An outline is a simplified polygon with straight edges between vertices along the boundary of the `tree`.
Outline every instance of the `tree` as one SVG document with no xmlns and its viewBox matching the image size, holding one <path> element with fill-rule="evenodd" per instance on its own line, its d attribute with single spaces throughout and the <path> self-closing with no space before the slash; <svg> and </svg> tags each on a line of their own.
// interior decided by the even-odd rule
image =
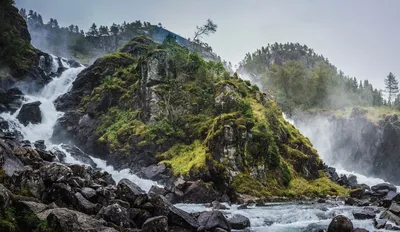
<svg viewBox="0 0 400 232">
<path fill-rule="evenodd" d="M 165 44 L 176 44 L 176 38 L 177 40 L 176 36 L 175 36 L 171 33 L 169 33 L 165 38 L 163 42 Z"/>
<path fill-rule="evenodd" d="M 104 36 L 109 35 L 108 27 L 106 26 L 100 26 L 99 29 L 99 34 L 100 36 Z"/>
<path fill-rule="evenodd" d="M 388 76 L 385 79 L 386 92 L 389 94 L 388 99 L 388 104 L 390 105 L 392 101 L 392 97 L 396 96 L 397 93 L 399 93 L 398 82 L 396 79 L 396 77 L 390 72 Z"/>
<path fill-rule="evenodd" d="M 88 32 L 87 33 L 88 36 L 98 36 L 99 32 L 98 34 L 97 26 L 94 22 L 91 27 L 90 27 Z"/>
<path fill-rule="evenodd" d="M 40 25 L 43 25 L 43 20 L 41 15 L 39 13 L 38 15 L 38 19 L 37 20 Z"/>
<path fill-rule="evenodd" d="M 210 19 L 208 19 L 206 23 L 202 26 L 197 26 L 196 29 L 195 34 L 193 38 L 193 41 L 199 41 L 203 36 L 207 36 L 216 32 L 217 28 L 217 25 Z"/>
<path fill-rule="evenodd" d="M 110 28 L 110 32 L 114 35 L 117 35 L 119 33 L 119 29 L 118 24 L 117 26 L 114 22 Z"/>
<path fill-rule="evenodd" d="M 75 26 L 71 24 L 68 28 L 68 29 L 70 32 L 74 32 L 74 30 Z"/>
</svg>

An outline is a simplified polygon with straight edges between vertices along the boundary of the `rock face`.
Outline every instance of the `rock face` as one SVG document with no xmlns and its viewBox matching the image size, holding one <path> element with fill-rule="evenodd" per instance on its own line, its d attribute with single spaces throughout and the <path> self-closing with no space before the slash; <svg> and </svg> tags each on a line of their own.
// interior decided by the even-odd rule
<svg viewBox="0 0 400 232">
<path fill-rule="evenodd" d="M 328 228 L 328 232 L 351 232 L 353 229 L 353 225 L 351 221 L 347 217 L 340 215 L 332 219 L 331 223 L 330 223 Z"/>
<path fill-rule="evenodd" d="M 40 108 L 41 102 L 37 101 L 36 102 L 28 103 L 23 105 L 17 117 L 17 118 L 22 124 L 26 126 L 30 123 L 34 124 L 38 124 L 41 123 L 42 119 L 42 116 Z"/>
<path fill-rule="evenodd" d="M 336 156 L 326 157 L 330 163 L 337 163 L 349 170 L 355 170 L 360 173 L 370 176 L 375 176 L 386 180 L 395 184 L 400 184 L 398 177 L 400 174 L 400 170 L 397 168 L 400 164 L 396 156 L 400 151 L 400 145 L 396 139 L 400 134 L 400 122 L 397 115 L 389 115 L 379 119 L 379 122 L 373 122 L 365 116 L 365 112 L 355 107 L 352 113 L 349 117 L 338 117 L 323 113 L 317 114 L 312 113 L 296 116 L 295 119 L 296 126 L 302 131 L 302 127 L 307 135 L 313 142 L 317 149 L 327 154 L 334 154 Z M 329 141 L 330 146 L 328 147 L 315 141 Z M 318 133 L 323 130 L 325 133 Z"/>
</svg>

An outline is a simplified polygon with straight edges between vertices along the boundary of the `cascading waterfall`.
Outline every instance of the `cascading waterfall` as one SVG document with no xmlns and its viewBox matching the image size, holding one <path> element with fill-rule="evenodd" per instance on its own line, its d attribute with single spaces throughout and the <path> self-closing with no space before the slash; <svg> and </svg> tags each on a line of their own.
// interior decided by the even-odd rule
<svg viewBox="0 0 400 232">
<path fill-rule="evenodd" d="M 16 118 L 20 110 L 17 111 L 13 114 L 6 113 L 0 114 L 0 116 L 9 122 L 11 127 L 13 127 L 21 132 L 25 140 L 28 140 L 32 142 L 39 140 L 44 140 L 46 145 L 50 149 L 56 149 L 64 152 L 67 156 L 65 160 L 68 163 L 74 163 L 81 164 L 83 163 L 73 158 L 70 153 L 63 148 L 60 144 L 53 144 L 50 140 L 53 133 L 53 128 L 58 118 L 62 117 L 64 112 L 58 112 L 55 107 L 53 102 L 60 96 L 68 92 L 77 76 L 84 68 L 82 67 L 76 68 L 72 68 L 62 59 L 60 59 L 64 68 L 68 68 L 60 76 L 55 78 L 39 92 L 31 95 L 25 95 L 25 103 L 40 101 L 41 103 L 40 108 L 42 115 L 42 122 L 39 124 L 29 124 L 26 126 L 22 125 L 17 118 Z M 156 183 L 150 180 L 144 180 L 133 174 L 132 175 L 128 169 L 117 171 L 111 166 L 107 166 L 105 161 L 103 160 L 91 157 L 93 161 L 97 164 L 97 167 L 110 173 L 117 182 L 124 178 L 130 179 L 144 190 L 148 191 L 152 185 L 157 185 Z M 52 56 L 52 71 L 56 73 L 59 67 L 58 61 L 58 57 Z"/>
</svg>

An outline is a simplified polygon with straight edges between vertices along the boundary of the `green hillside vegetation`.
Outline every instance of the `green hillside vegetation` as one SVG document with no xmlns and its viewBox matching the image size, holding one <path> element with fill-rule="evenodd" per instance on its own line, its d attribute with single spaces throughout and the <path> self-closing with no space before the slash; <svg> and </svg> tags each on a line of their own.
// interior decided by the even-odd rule
<svg viewBox="0 0 400 232">
<path fill-rule="evenodd" d="M 259 91 L 258 87 L 240 79 L 236 74 L 232 75 L 224 70 L 222 63 L 205 60 L 170 40 L 158 45 L 147 37 L 137 37 L 118 52 L 104 57 L 95 62 L 89 75 L 95 75 L 101 84 L 93 89 L 91 94 L 85 97 L 80 104 L 81 110 L 94 116 L 100 123 L 97 129 L 98 142 L 112 151 L 126 157 L 138 155 L 138 151 L 146 151 L 160 162 L 166 164 L 175 176 L 182 176 L 188 179 L 200 179 L 213 182 L 217 188 L 223 188 L 221 184 L 240 193 L 258 196 L 274 195 L 299 196 L 304 194 L 317 196 L 325 194 L 345 195 L 346 190 L 330 181 L 321 171 L 323 167 L 316 151 L 308 139 L 300 134 L 298 130 L 283 119 L 281 110 L 269 96 Z M 116 102 L 111 106 L 103 106 L 111 99 Z M 115 69 L 111 75 L 103 74 Z"/>
<path fill-rule="evenodd" d="M 382 93 L 380 90 L 374 88 L 367 80 L 363 81 L 346 76 L 321 55 L 316 54 L 313 50 L 304 45 L 292 43 L 280 44 L 276 43 L 262 48 L 251 54 L 247 54 L 244 60 L 240 63 L 239 72 L 248 73 L 257 77 L 262 84 L 263 90 L 268 92 L 273 95 L 275 99 L 285 112 L 289 113 L 296 108 L 302 109 L 319 108 L 339 109 L 344 107 L 359 106 L 380 106 L 384 104 Z"/>
</svg>

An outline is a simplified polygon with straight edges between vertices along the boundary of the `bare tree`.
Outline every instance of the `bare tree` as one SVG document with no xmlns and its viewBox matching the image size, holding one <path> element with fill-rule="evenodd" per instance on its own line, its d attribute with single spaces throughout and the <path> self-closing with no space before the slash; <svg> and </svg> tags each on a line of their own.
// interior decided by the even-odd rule
<svg viewBox="0 0 400 232">
<path fill-rule="evenodd" d="M 216 32 L 217 30 L 217 25 L 210 19 L 208 19 L 206 23 L 202 26 L 197 26 L 196 29 L 195 34 L 193 38 L 193 41 L 197 41 L 201 39 L 203 36 L 207 36 Z"/>
</svg>

